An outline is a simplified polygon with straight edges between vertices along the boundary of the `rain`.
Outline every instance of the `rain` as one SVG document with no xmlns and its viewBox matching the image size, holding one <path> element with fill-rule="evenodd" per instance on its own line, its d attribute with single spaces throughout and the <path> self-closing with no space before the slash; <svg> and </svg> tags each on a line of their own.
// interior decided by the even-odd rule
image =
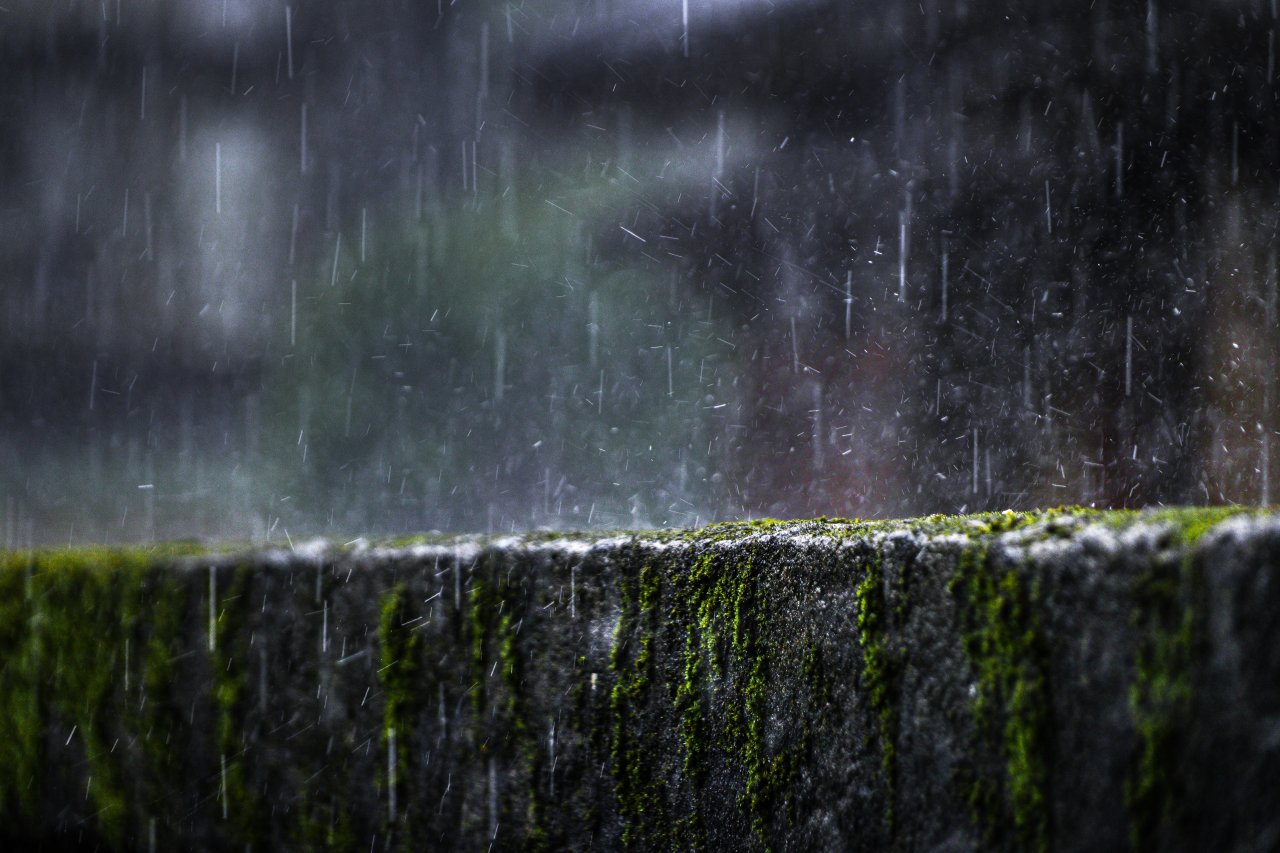
<svg viewBox="0 0 1280 853">
<path fill-rule="evenodd" d="M 0 547 L 193 538 L 273 543 L 415 532 L 681 527 L 753 517 L 885 517 L 1068 505 L 1269 504 L 1275 408 L 1278 207 L 1275 0 L 1160 0 L 987 4 L 956 0 L 550 0 L 543 2 L 348 0 L 12 3 L 0 9 L 0 218 Z"/>
</svg>

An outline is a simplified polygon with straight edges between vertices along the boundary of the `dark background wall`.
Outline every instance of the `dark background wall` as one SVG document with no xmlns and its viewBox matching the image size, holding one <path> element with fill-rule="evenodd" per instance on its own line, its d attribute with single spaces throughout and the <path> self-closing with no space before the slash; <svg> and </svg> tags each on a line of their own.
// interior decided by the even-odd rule
<svg viewBox="0 0 1280 853">
<path fill-rule="evenodd" d="M 0 23 L 0 543 L 230 535 L 281 540 L 308 533 L 684 524 L 755 514 L 879 516 L 1065 503 L 1268 502 L 1274 410 L 1278 132 L 1273 4 L 1264 2 L 714 2 L 407 3 L 398 2 L 10 4 Z"/>
</svg>

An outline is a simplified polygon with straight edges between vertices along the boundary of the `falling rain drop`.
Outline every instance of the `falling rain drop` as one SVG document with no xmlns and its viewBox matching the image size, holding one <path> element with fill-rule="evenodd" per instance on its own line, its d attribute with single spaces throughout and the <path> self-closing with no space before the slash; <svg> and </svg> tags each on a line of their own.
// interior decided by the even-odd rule
<svg viewBox="0 0 1280 853">
<path fill-rule="evenodd" d="M 209 571 L 208 614 L 208 651 L 212 654 L 216 649 L 217 605 L 216 568 L 211 565 Z"/>
<path fill-rule="evenodd" d="M 1126 319 L 1125 344 L 1125 364 L 1124 371 L 1125 397 L 1131 396 L 1132 388 L 1133 360 L 1133 318 L 1130 314 Z"/>
<path fill-rule="evenodd" d="M 292 13 L 292 9 L 291 5 L 286 5 L 285 10 L 286 36 L 287 74 L 289 80 L 294 79 L 293 40 L 292 32 L 293 26 Z M 305 122 L 305 106 L 304 108 L 304 124 Z M 303 170 L 305 173 L 305 165 Z"/>
<path fill-rule="evenodd" d="M 979 452 L 978 429 L 973 427 L 972 434 L 972 463 L 971 494 L 978 495 L 979 479 Z"/>
<path fill-rule="evenodd" d="M 848 270 L 846 273 L 844 296 L 844 337 L 847 343 L 851 336 L 852 299 L 852 270 Z"/>
<path fill-rule="evenodd" d="M 949 244 L 948 233 L 944 231 L 940 238 L 941 242 L 940 319 L 944 324 L 948 321 L 949 253 Z"/>
<path fill-rule="evenodd" d="M 683 57 L 689 58 L 689 0 L 681 0 L 682 4 L 682 33 L 681 40 Z"/>
<path fill-rule="evenodd" d="M 222 211 L 222 184 L 221 143 L 215 143 L 215 212 L 220 216 Z"/>
</svg>

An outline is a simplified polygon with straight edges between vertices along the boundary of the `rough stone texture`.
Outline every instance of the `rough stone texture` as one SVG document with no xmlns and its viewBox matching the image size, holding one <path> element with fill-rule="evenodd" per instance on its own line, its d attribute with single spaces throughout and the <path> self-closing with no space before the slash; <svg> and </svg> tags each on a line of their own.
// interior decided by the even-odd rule
<svg viewBox="0 0 1280 853">
<path fill-rule="evenodd" d="M 688 533 L 428 540 L 391 545 L 312 543 L 294 550 L 200 553 L 192 548 L 51 551 L 0 555 L 0 831 L 10 845 L 110 849 L 433 849 L 539 848 L 1046 849 L 1275 849 L 1280 841 L 1280 516 L 1217 510 L 1111 513 L 1065 510 L 867 523 L 837 521 L 731 523 Z"/>
</svg>

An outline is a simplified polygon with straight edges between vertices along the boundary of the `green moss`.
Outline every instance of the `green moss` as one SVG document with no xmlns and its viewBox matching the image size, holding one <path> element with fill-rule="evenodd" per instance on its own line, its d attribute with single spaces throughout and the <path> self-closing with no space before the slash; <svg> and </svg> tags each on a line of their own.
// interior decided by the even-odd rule
<svg viewBox="0 0 1280 853">
<path fill-rule="evenodd" d="M 708 821 L 716 820 L 702 811 L 712 746 L 719 744 L 719 754 L 730 758 L 729 775 L 742 781 L 737 803 L 757 843 L 768 848 L 772 831 L 785 827 L 801 757 L 809 747 L 810 719 L 798 698 L 792 711 L 801 712 L 771 755 L 767 730 L 770 701 L 779 701 L 770 682 L 770 658 L 782 652 L 767 641 L 772 610 L 761 601 L 763 579 L 756 567 L 762 540 L 754 539 L 726 548 L 715 543 L 772 531 L 782 526 L 776 521 L 718 525 L 709 542 L 700 543 L 696 557 L 683 560 L 690 567 L 683 572 L 676 568 L 673 616 L 684 628 L 683 670 L 673 705 L 681 736 L 685 785 L 689 786 L 689 812 L 682 821 L 682 846 L 700 847 L 707 843 Z"/>
<path fill-rule="evenodd" d="M 378 676 L 383 692 L 383 724 L 381 734 L 382 753 L 395 761 L 388 760 L 380 772 L 379 789 L 386 792 L 387 799 L 396 798 L 396 821 L 387 828 L 389 833 L 395 834 L 403 813 L 411 804 L 406 782 L 412 777 L 415 757 L 410 745 L 417 720 L 421 712 L 423 691 L 419 680 L 422 670 L 422 636 L 414 630 L 410 615 L 411 600 L 404 584 L 399 584 L 383 596 L 380 607 L 378 635 L 381 655 Z"/>
<path fill-rule="evenodd" d="M 998 772 L 983 772 L 980 758 L 965 782 L 975 817 L 990 843 L 1010 832 L 1020 848 L 1047 850 L 1051 837 L 1049 784 L 1052 755 L 1052 730 L 1047 642 L 1037 614 L 1041 595 L 1038 580 L 1015 568 L 996 569 L 986 557 L 991 536 L 1035 522 L 1069 516 L 1118 528 L 1140 523 L 1169 525 L 1171 544 L 1183 550 L 1180 561 L 1155 561 L 1135 585 L 1133 621 L 1140 637 L 1130 704 L 1141 746 L 1125 791 L 1134 826 L 1130 837 L 1136 847 L 1150 846 L 1162 826 L 1176 833 L 1181 801 L 1186 799 L 1174 767 L 1189 724 L 1193 668 L 1202 628 L 1194 606 L 1200 586 L 1190 555 L 1195 540 L 1226 518 L 1245 511 L 1238 508 L 1217 509 L 1179 508 L 1145 512 L 1066 510 L 1031 513 L 988 514 L 964 519 L 923 519 L 921 525 L 932 532 L 961 523 L 971 531 L 973 541 L 961 555 L 959 569 L 950 586 L 960 605 L 964 647 L 976 674 L 973 714 L 981 750 L 998 758 Z M 1049 526 L 1042 531 L 1046 537 L 1070 531 Z"/>
<path fill-rule="evenodd" d="M 739 805 L 761 844 L 785 808 L 807 736 L 770 748 L 765 726 L 775 697 L 769 690 L 771 659 L 760 639 L 768 634 L 769 613 L 757 604 L 750 554 L 776 534 L 791 533 L 864 540 L 900 530 L 923 536 L 959 535 L 969 539 L 952 590 L 960 606 L 964 648 L 975 671 L 973 713 L 981 758 L 966 783 L 966 794 L 988 839 L 1006 839 L 1022 847 L 1043 849 L 1051 836 L 1049 793 L 1052 747 L 1046 639 L 1038 618 L 1039 584 L 1023 571 L 991 565 L 985 551 L 996 535 L 1037 523 L 1044 537 L 1072 534 L 1082 521 L 1124 526 L 1137 522 L 1169 520 L 1193 538 L 1230 512 L 1177 509 L 1142 513 L 1063 508 L 1029 513 L 1000 512 L 891 521 L 830 520 L 730 522 L 696 531 L 645 533 L 644 538 L 679 545 L 623 583 L 624 601 L 611 661 L 615 679 L 609 698 L 612 737 L 608 740 L 617 798 L 627 840 L 696 846 L 706 839 L 706 818 L 702 812 L 714 764 L 724 755 L 738 755 L 737 767 L 725 770 L 740 783 Z M 907 588 L 888 590 L 880 554 L 859 554 L 853 566 L 858 606 L 858 638 L 864 660 L 861 676 L 879 737 L 889 832 L 893 832 L 897 781 L 898 700 L 907 652 L 894 641 L 894 629 L 909 617 Z M 1182 689 L 1160 673 L 1181 666 L 1186 626 L 1167 632 L 1172 639 L 1145 652 L 1133 703 L 1146 746 L 1145 768 L 1159 764 L 1165 708 Z M 490 589 L 471 608 L 474 671 L 487 673 L 495 653 L 508 674 L 520 661 L 505 639 L 496 650 L 490 644 L 510 630 L 514 617 L 496 615 L 503 596 Z M 1135 810 L 1150 812 L 1159 773 L 1142 771 L 1130 788 Z M 505 715 L 523 744 L 519 679 L 507 679 Z M 674 726 L 675 767 L 664 766 L 664 744 L 654 739 L 667 719 Z M 470 689 L 476 713 L 492 704 L 483 677 Z M 541 824 L 536 788 L 529 789 L 529 826 Z M 660 783 L 673 770 L 679 772 L 671 788 Z M 665 601 L 662 617 L 653 609 L 659 596 Z M 554 535 L 526 537 L 533 544 Z"/>
<path fill-rule="evenodd" d="M 521 577 L 497 571 L 494 564 L 482 559 L 472 580 L 468 601 L 471 676 L 470 697 L 475 727 L 473 734 L 479 752 L 512 772 L 514 777 L 498 801 L 498 822 L 508 837 L 518 837 L 526 850 L 548 849 L 551 843 L 546 823 L 548 803 L 542 787 L 547 763 L 539 735 L 531 723 L 525 676 L 526 657 L 520 639 L 526 618 L 537 618 L 525 611 Z"/>
<path fill-rule="evenodd" d="M 488 675 L 487 656 L 487 645 L 490 623 L 499 606 L 488 585 L 484 580 L 477 578 L 472 581 L 469 597 L 468 615 L 470 626 L 470 643 L 472 682 L 469 692 L 473 712 L 477 718 L 481 717 L 486 706 L 486 682 Z"/>
<path fill-rule="evenodd" d="M 641 843 L 653 846 L 668 846 L 670 828 L 662 818 L 662 776 L 654 758 L 661 753 L 646 742 L 652 731 L 646 727 L 644 714 L 655 672 L 654 647 L 659 614 L 657 609 L 661 596 L 661 576 L 651 564 L 640 568 L 638 580 L 624 566 L 624 575 L 621 581 L 622 612 L 615 635 L 610 665 L 615 677 L 610 699 L 612 726 L 610 757 L 619 814 L 623 821 L 622 840 L 625 845 Z"/>
<path fill-rule="evenodd" d="M 349 810 L 342 801 L 341 795 L 330 795 L 317 801 L 308 795 L 304 795 L 298 805 L 298 815 L 299 825 L 297 829 L 299 846 L 308 850 L 325 850 L 344 851 L 358 849 L 364 847 L 355 835 Z"/>
<path fill-rule="evenodd" d="M 1047 673 L 1048 647 L 1035 609 L 1039 596 L 1037 582 L 1028 580 L 1018 568 L 997 568 L 987 559 L 987 540 L 980 540 L 963 551 L 951 588 L 959 600 L 965 651 L 976 675 L 973 717 L 979 744 L 987 754 L 998 756 L 999 773 L 974 772 L 967 782 L 967 797 L 988 843 L 994 843 L 1010 831 L 1020 849 L 1048 850 L 1051 834 L 1048 786 L 1052 738 Z M 989 526 L 993 532 L 1011 529 L 1029 520 L 1016 516 Z"/>
<path fill-rule="evenodd" d="M 498 725 L 502 733 L 501 746 L 506 758 L 514 758 L 521 764 L 527 780 L 525 806 L 523 817 L 523 847 L 527 850 L 546 850 L 550 844 L 545 825 L 545 814 L 548 807 L 535 780 L 541 779 L 544 760 L 537 738 L 529 724 L 529 711 L 525 691 L 525 663 L 518 639 L 524 616 L 518 616 L 513 602 L 511 607 L 505 608 L 500 618 L 497 633 L 500 640 L 498 660 L 506 694 L 506 698 Z"/>
<path fill-rule="evenodd" d="M 233 571 L 230 586 L 215 604 L 217 614 L 214 649 L 210 656 L 212 682 L 211 689 L 216 721 L 216 736 L 219 759 L 219 797 L 229 819 L 228 835 L 244 845 L 268 844 L 270 840 L 270 813 L 263 798 L 255 795 L 250 787 L 247 768 L 246 727 L 250 701 L 248 682 L 250 677 L 251 637 L 245 626 L 248 620 L 248 592 L 252 585 L 256 569 L 249 563 L 240 563 Z"/>
<path fill-rule="evenodd" d="M 747 812 L 753 834 L 762 845 L 769 847 L 768 833 L 776 802 L 790 780 L 788 754 L 783 751 L 772 757 L 768 755 L 765 736 L 766 708 L 768 686 L 766 656 L 752 644 L 740 650 L 746 655 L 748 676 L 744 699 L 747 734 L 743 755 L 746 772 L 746 787 L 739 800 Z"/>
<path fill-rule="evenodd" d="M 1193 545 L 1214 527 L 1227 519 L 1238 516 L 1258 515 L 1260 511 L 1256 508 L 1232 506 L 1228 507 L 1175 507 L 1141 511 L 1129 510 L 1107 511 L 1099 520 L 1113 527 L 1123 527 L 1138 522 L 1160 525 L 1168 525 L 1170 533 L 1177 545 Z"/>
<path fill-rule="evenodd" d="M 124 733 L 125 699 L 121 688 L 126 640 L 130 640 L 139 611 L 138 592 L 146 563 L 134 552 L 87 549 L 45 554 L 37 562 L 30 577 L 31 639 L 36 645 L 34 653 L 44 678 L 42 708 L 45 726 L 66 727 L 68 745 L 79 737 L 91 782 L 86 784 L 86 794 L 93 804 L 95 823 L 104 841 L 115 848 L 124 845 L 128 830 L 128 772 L 124 751 L 116 749 Z"/>
<path fill-rule="evenodd" d="M 693 531 L 642 535 L 670 546 L 658 554 L 638 546 L 617 555 L 621 608 L 604 691 L 592 698 L 591 666 L 578 653 L 559 726 L 561 770 L 591 775 L 607 755 L 624 842 L 655 847 L 709 847 L 730 831 L 750 830 L 746 843 L 763 847 L 786 836 L 820 719 L 835 683 L 814 637 L 781 638 L 777 602 L 816 576 L 774 559 L 776 534 L 862 540 L 840 572 L 856 598 L 861 687 L 878 741 L 889 834 L 897 831 L 899 700 L 909 652 L 900 629 L 910 615 L 909 572 L 896 570 L 882 536 L 894 531 L 966 537 L 951 588 L 973 680 L 974 762 L 963 789 L 989 844 L 1044 850 L 1054 835 L 1050 815 L 1053 746 L 1047 638 L 1039 617 L 1043 593 L 1033 573 L 989 560 L 987 549 L 998 534 L 1038 522 L 1042 536 L 1068 535 L 1082 519 L 1120 526 L 1141 522 L 1169 523 L 1171 546 L 1184 549 L 1234 510 L 1164 510 L 1144 514 L 1056 510 L 888 521 L 736 522 Z M 47 829 L 46 795 L 89 777 L 86 832 L 105 846 L 137 847 L 154 814 L 161 846 L 171 846 L 180 828 L 165 803 L 205 796 L 203 810 L 216 812 L 226 801 L 228 841 L 266 838 L 269 777 L 250 763 L 244 740 L 250 707 L 247 614 L 238 603 L 252 570 L 219 568 L 219 580 L 231 579 L 218 612 L 216 652 L 205 660 L 199 576 L 171 570 L 192 548 L 168 550 L 40 552 L 0 556 L 0 803 L 18 834 Z M 440 678 L 455 679 L 476 736 L 467 755 L 445 756 L 474 770 L 491 757 L 505 774 L 499 806 L 504 838 L 535 848 L 565 844 L 564 803 L 547 794 L 548 762 L 526 683 L 533 665 L 524 641 L 541 613 L 491 563 L 483 563 L 449 633 L 461 646 L 450 669 L 427 652 L 419 625 L 423 609 L 401 584 L 381 597 L 378 620 L 382 696 L 380 791 L 397 795 L 398 813 L 384 825 L 400 848 L 423 840 L 431 815 L 409 818 L 428 778 L 423 717 Z M 1186 828 L 1190 792 L 1178 772 L 1188 742 L 1204 628 L 1201 567 L 1177 555 L 1154 562 L 1133 587 L 1136 650 L 1130 701 L 1137 746 L 1126 790 L 1134 847 L 1154 847 Z M 352 813 L 324 780 L 295 793 L 287 838 L 309 846 L 345 847 L 353 843 Z M 210 798 L 220 765 L 200 779 L 189 779 L 191 751 L 227 760 L 221 789 Z M 607 793 L 595 801 L 574 791 L 574 804 L 599 802 L 587 821 L 603 835 L 614 826 Z M 211 677 L 208 709 L 194 711 L 188 697 L 193 679 Z M 734 815 L 711 812 L 727 795 L 739 805 Z"/>
<path fill-rule="evenodd" d="M 771 830 L 785 831 L 789 827 L 790 809 L 801 758 L 808 750 L 811 727 L 810 714 L 802 714 L 794 721 L 793 738 L 779 742 L 773 755 L 769 753 L 766 728 L 768 717 L 767 706 L 773 695 L 770 680 L 770 654 L 765 642 L 769 608 L 762 599 L 758 580 L 753 569 L 753 559 L 740 562 L 741 570 L 733 597 L 734 630 L 732 646 L 736 664 L 746 675 L 745 691 L 739 681 L 734 702 L 745 710 L 746 736 L 741 748 L 746 771 L 745 790 L 738 800 L 746 812 L 755 840 L 767 850 L 771 847 Z M 813 666 L 817 665 L 816 657 L 809 662 Z"/>
<path fill-rule="evenodd" d="M 862 681 L 877 719 L 887 805 L 885 818 L 891 832 L 895 823 L 896 759 L 896 744 L 898 729 L 897 696 L 901 686 L 902 660 L 892 649 L 887 632 L 888 617 L 882 555 L 877 551 L 861 562 L 862 578 L 855 589 L 858 605 L 858 634 L 864 661 Z"/>
<path fill-rule="evenodd" d="M 738 548 L 718 550 L 713 543 L 742 534 L 744 527 L 758 533 L 762 525 L 746 523 L 714 527 L 686 571 L 675 570 L 674 617 L 684 628 L 683 668 L 673 704 L 683 751 L 683 783 L 687 789 L 688 811 L 681 825 L 684 845 L 698 849 L 707 845 L 707 826 L 701 805 L 709 771 L 708 760 L 713 741 L 712 730 L 720 729 L 720 746 L 727 755 L 741 755 L 744 780 L 740 803 L 753 826 L 764 821 L 753 818 L 765 799 L 762 715 L 764 696 L 763 670 L 756 647 L 758 620 L 749 600 L 754 579 L 751 557 Z M 721 687 L 719 698 L 721 726 L 713 724 L 712 676 Z"/>
<path fill-rule="evenodd" d="M 164 613 L 152 599 L 173 596 L 172 589 L 157 597 L 155 580 L 173 557 L 190 552 L 190 545 L 162 548 L 47 550 L 0 555 L 0 728 L 6 732 L 0 747 L 0 804 L 16 833 L 38 833 L 42 794 L 60 773 L 83 774 L 85 795 L 91 807 L 87 825 L 103 843 L 117 848 L 132 845 L 143 831 L 136 807 L 157 795 L 146 735 L 153 727 L 154 708 L 147 708 L 147 692 L 153 663 L 150 647 Z M 48 743 L 63 740 L 66 752 L 46 753 Z M 83 770 L 66 767 L 66 756 L 79 756 Z"/>
<path fill-rule="evenodd" d="M 675 577 L 675 616 L 684 627 L 683 667 L 676 691 L 674 704 L 683 755 L 682 768 L 692 807 L 685 826 L 686 833 L 695 845 L 705 844 L 705 832 L 700 807 L 701 790 L 708 777 L 707 757 L 712 742 L 707 703 L 708 677 L 722 675 L 724 663 L 719 654 L 718 623 L 733 602 L 735 588 L 740 586 L 730 569 L 718 563 L 711 551 L 706 550 L 694 560 L 687 573 L 677 573 Z M 724 733 L 730 736 L 731 727 Z"/>
<path fill-rule="evenodd" d="M 679 720 L 678 726 L 684 753 L 683 770 L 690 784 L 698 788 L 705 782 L 707 773 L 705 756 L 708 744 L 708 731 L 702 696 L 705 679 L 705 664 L 698 628 L 690 622 L 686 627 L 686 635 L 683 678 L 677 688 L 675 704 Z"/>
<path fill-rule="evenodd" d="M 1168 559 L 1157 553 L 1134 584 L 1131 622 L 1138 633 L 1134 680 L 1129 693 L 1129 705 L 1139 745 L 1125 788 L 1126 804 L 1130 814 L 1130 843 L 1137 850 L 1158 849 L 1187 831 L 1189 798 L 1188 781 L 1179 770 L 1179 759 L 1187 747 L 1192 724 L 1195 677 L 1205 641 L 1204 613 L 1197 605 L 1204 600 L 1205 588 L 1201 568 L 1194 558 L 1194 545 L 1210 529 L 1227 518 L 1246 511 L 1240 508 L 1170 510 L 1148 515 L 1147 521 L 1170 523 L 1171 542 L 1180 552 L 1179 559 Z"/>
<path fill-rule="evenodd" d="M 38 691 L 42 673 L 38 647 L 32 642 L 30 594 L 30 574 L 34 567 L 26 555 L 13 555 L 0 562 L 0 724 L 4 734 L 0 741 L 0 809 L 19 834 L 34 834 L 38 819 L 42 724 Z"/>
<path fill-rule="evenodd" d="M 553 787 L 557 778 L 580 779 L 584 769 L 588 772 L 594 767 L 603 767 L 607 759 L 610 734 L 605 716 L 608 698 L 603 703 L 596 701 L 599 673 L 588 671 L 586 655 L 579 655 L 575 661 L 570 686 L 567 692 L 566 714 L 556 724 L 557 739 L 563 737 L 577 748 L 565 756 L 565 761 L 554 764 L 549 773 Z M 552 821 L 560 815 L 580 815 L 580 821 L 577 828 L 589 837 L 596 837 L 600 831 L 600 794 L 610 787 L 601 780 L 601 785 L 585 786 L 571 783 L 567 797 L 562 790 L 558 801 L 562 807 L 549 809 Z M 567 846 L 568 839 L 564 836 L 564 825 L 554 826 L 561 834 L 554 839 L 559 847 Z"/>
<path fill-rule="evenodd" d="M 142 760 L 143 811 L 150 813 L 154 804 L 163 802 L 174 794 L 175 781 L 181 778 L 184 754 L 180 737 L 187 725 L 187 718 L 176 696 L 181 672 L 179 665 L 187 651 L 186 628 L 193 620 L 187 589 L 180 576 L 169 567 L 158 565 L 146 572 L 143 595 L 147 614 L 143 623 L 141 696 L 130 698 L 131 715 L 130 727 L 138 739 Z M 161 810 L 156 816 L 157 842 L 163 844 L 177 843 L 178 826 Z"/>
</svg>

